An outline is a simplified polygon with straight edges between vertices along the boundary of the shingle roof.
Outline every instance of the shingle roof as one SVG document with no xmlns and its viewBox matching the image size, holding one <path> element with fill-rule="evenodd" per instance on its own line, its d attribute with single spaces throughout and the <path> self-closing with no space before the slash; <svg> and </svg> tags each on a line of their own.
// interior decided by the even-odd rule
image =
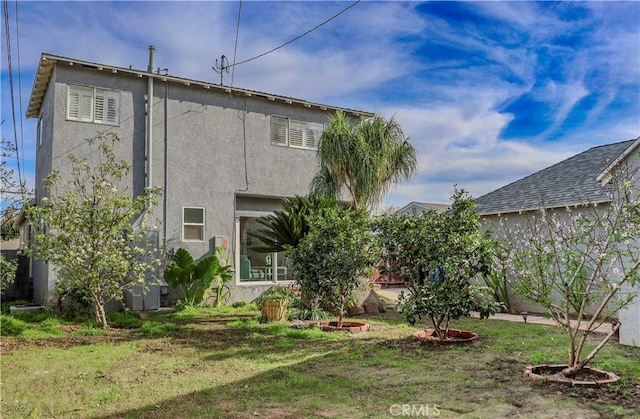
<svg viewBox="0 0 640 419">
<path fill-rule="evenodd" d="M 637 145 L 638 139 L 595 147 L 489 193 L 476 199 L 477 211 L 483 215 L 529 210 L 541 207 L 550 208 L 561 207 L 586 202 L 605 202 L 609 199 L 603 186 L 597 179 L 610 164 L 624 153 L 633 145 Z"/>
<path fill-rule="evenodd" d="M 402 212 L 408 209 L 412 206 L 417 206 L 421 207 L 425 209 L 430 209 L 434 210 L 438 212 L 442 212 L 446 211 L 450 209 L 450 204 L 446 204 L 436 203 L 424 202 L 413 201 L 399 209 L 399 212 Z"/>
</svg>

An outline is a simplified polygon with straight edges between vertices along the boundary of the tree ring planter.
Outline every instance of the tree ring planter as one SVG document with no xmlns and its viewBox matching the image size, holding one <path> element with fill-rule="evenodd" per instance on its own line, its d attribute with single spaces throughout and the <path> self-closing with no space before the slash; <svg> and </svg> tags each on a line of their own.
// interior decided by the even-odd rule
<svg viewBox="0 0 640 419">
<path fill-rule="evenodd" d="M 440 340 L 436 333 L 435 329 L 426 329 L 416 333 L 414 335 L 419 341 L 425 342 L 443 344 L 457 344 L 472 343 L 479 339 L 479 335 L 473 332 L 456 329 L 449 329 L 448 338 L 444 340 Z"/>
<path fill-rule="evenodd" d="M 284 321 L 286 316 L 287 308 L 287 301 L 281 300 L 264 300 L 261 304 L 261 310 L 265 320 L 270 321 Z"/>
<path fill-rule="evenodd" d="M 558 374 L 568 366 L 564 364 L 555 364 L 553 365 L 545 364 L 530 366 L 525 367 L 524 374 L 532 378 L 544 380 L 547 382 L 573 386 L 598 387 L 614 383 L 619 381 L 619 377 L 615 374 L 590 367 L 584 367 L 575 377 L 566 377 Z"/>
<path fill-rule="evenodd" d="M 343 321 L 342 327 L 338 327 L 338 321 L 331 321 L 329 322 L 323 322 L 316 324 L 320 327 L 325 331 L 346 331 L 352 333 L 358 333 L 367 331 L 370 326 L 366 323 L 354 321 Z"/>
</svg>

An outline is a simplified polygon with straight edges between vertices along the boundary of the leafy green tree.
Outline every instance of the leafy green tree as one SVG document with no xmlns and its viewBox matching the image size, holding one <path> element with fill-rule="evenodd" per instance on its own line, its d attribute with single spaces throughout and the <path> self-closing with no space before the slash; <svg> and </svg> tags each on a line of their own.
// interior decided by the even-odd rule
<svg viewBox="0 0 640 419">
<path fill-rule="evenodd" d="M 19 230 L 14 229 L 13 225 L 18 215 L 18 211 L 13 205 L 9 205 L 3 212 L 0 221 L 0 236 L 2 240 L 11 240 L 19 237 Z"/>
<path fill-rule="evenodd" d="M 384 261 L 388 261 L 388 272 L 404 279 L 409 290 L 408 294 L 401 293 L 398 308 L 412 325 L 424 316 L 430 320 L 440 340 L 447 339 L 451 320 L 470 316 L 471 311 L 478 310 L 484 318 L 500 310 L 501 305 L 492 301 L 483 288 L 474 283 L 477 276 L 489 274 L 490 269 L 490 256 L 479 229 L 479 221 L 474 209 L 474 200 L 461 190 L 456 190 L 452 199 L 453 203 L 449 212 L 445 213 L 427 211 L 417 216 L 397 214 L 388 214 L 378 217 L 375 223 Z"/>
<path fill-rule="evenodd" d="M 160 188 L 149 188 L 141 195 L 133 198 L 125 185 L 132 166 L 127 162 L 115 160 L 114 147 L 119 140 L 116 134 L 99 134 L 86 141 L 98 160 L 92 161 L 72 155 L 68 156 L 71 169 L 70 179 L 63 181 L 58 172 L 52 172 L 44 181 L 44 186 L 49 196 L 42 198 L 39 206 L 31 207 L 26 213 L 36 228 L 31 248 L 35 256 L 52 263 L 58 276 L 57 287 L 61 294 L 77 295 L 79 291 L 88 295 L 93 305 L 97 322 L 104 328 L 108 328 L 105 312 L 105 303 L 111 300 L 122 301 L 124 289 L 130 289 L 135 285 L 145 286 L 145 281 L 160 263 L 158 250 L 150 239 L 158 227 L 147 222 L 152 208 L 161 192 Z"/>
<path fill-rule="evenodd" d="M 21 179 L 16 179 L 15 172 L 8 164 L 11 159 L 16 157 L 17 153 L 16 147 L 3 137 L 0 141 L 0 194 L 2 198 L 2 209 L 0 212 L 0 230 L 2 240 L 8 240 L 16 238 L 20 235 L 13 227 L 13 223 L 17 214 L 17 209 L 23 205 L 25 200 L 32 195 L 31 190 L 27 187 L 26 182 Z M 2 291 L 10 286 L 14 281 L 17 268 L 17 260 L 7 260 L 4 255 L 0 254 L 0 263 L 2 268 L 0 272 L 0 291 Z"/>
<path fill-rule="evenodd" d="M 194 306 L 200 303 L 208 297 L 212 284 L 216 285 L 216 307 L 222 306 L 229 293 L 226 283 L 233 278 L 230 264 L 225 259 L 223 255 L 226 250 L 222 247 L 218 247 L 213 255 L 206 256 L 196 263 L 190 253 L 185 248 L 179 248 L 174 254 L 170 263 L 164 271 L 164 279 L 171 287 L 179 289 L 182 293 L 185 304 Z"/>
<path fill-rule="evenodd" d="M 9 259 L 5 258 L 4 254 L 0 253 L 0 293 L 12 285 L 15 279 L 15 275 L 17 270 L 17 259 Z M 13 226 L 17 212 L 14 207 L 10 205 L 3 212 L 0 222 L 1 236 L 2 240 L 10 240 L 19 237 L 19 232 L 14 229 Z"/>
<path fill-rule="evenodd" d="M 386 120 L 379 116 L 353 123 L 343 112 L 337 112 L 330 122 L 329 126 L 322 134 L 318 152 L 320 160 L 320 167 L 312 182 L 311 195 L 318 195 L 340 200 L 343 189 L 348 193 L 351 205 L 355 209 L 361 208 L 370 210 L 378 204 L 391 187 L 411 178 L 417 168 L 417 153 L 409 139 L 405 137 L 400 126 L 393 118 Z"/>
<path fill-rule="evenodd" d="M 7 259 L 0 253 L 0 293 L 6 289 L 13 284 L 15 278 L 15 274 L 17 269 L 17 259 Z"/>
<path fill-rule="evenodd" d="M 338 327 L 342 327 L 345 308 L 353 301 L 355 292 L 359 284 L 359 278 L 369 273 L 375 262 L 376 251 L 366 216 L 363 212 L 348 210 L 330 209 L 323 214 L 310 217 L 309 221 L 310 229 L 296 247 L 288 246 L 287 253 L 292 263 L 294 278 L 301 291 L 302 299 L 330 308 L 338 314 Z"/>
</svg>

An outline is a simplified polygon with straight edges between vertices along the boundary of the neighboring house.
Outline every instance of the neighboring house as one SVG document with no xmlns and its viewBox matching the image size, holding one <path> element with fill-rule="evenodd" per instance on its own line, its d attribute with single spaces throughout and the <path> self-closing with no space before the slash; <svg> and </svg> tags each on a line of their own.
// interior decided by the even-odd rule
<svg viewBox="0 0 640 419">
<path fill-rule="evenodd" d="M 17 267 L 14 279 L 10 286 L 2 291 L 2 298 L 4 301 L 19 300 L 29 300 L 32 298 L 31 291 L 32 291 L 29 276 L 29 258 L 25 256 L 21 253 L 20 239 L 13 239 L 8 241 L 0 240 L 0 251 L 6 260 L 13 260 L 17 261 Z"/>
<path fill-rule="evenodd" d="M 554 209 L 558 211 L 588 202 L 601 205 L 608 205 L 611 201 L 606 189 L 612 177 L 613 172 L 619 168 L 623 168 L 633 176 L 635 184 L 639 181 L 638 175 L 640 170 L 640 138 L 636 139 L 595 147 L 517 181 L 477 198 L 478 211 L 488 227 L 497 224 L 499 216 L 510 215 L 509 222 L 515 222 L 529 211 L 533 211 L 541 208 Z M 620 327 L 620 342 L 629 345 L 640 346 L 640 298 L 636 298 L 632 305 L 619 312 Z M 543 309 L 516 298 L 514 302 L 516 311 L 539 311 Z M 639 293 L 640 289 L 628 289 L 623 291 Z"/>
<path fill-rule="evenodd" d="M 418 215 L 425 211 L 429 210 L 433 210 L 440 213 L 444 212 L 450 209 L 450 205 L 446 204 L 420 202 L 413 201 L 396 211 L 400 214 L 409 215 Z"/>
<path fill-rule="evenodd" d="M 42 181 L 52 170 L 60 170 L 62 176 L 69 176 L 68 154 L 89 157 L 83 140 L 95 136 L 98 131 L 118 133 L 120 141 L 116 148 L 117 158 L 126 160 L 133 166 L 129 189 L 134 194 L 141 194 L 147 186 L 162 186 L 164 194 L 156 213 L 161 222 L 158 243 L 166 243 L 168 252 L 184 246 L 197 260 L 220 244 L 228 247 L 235 273 L 231 285 L 231 302 L 252 300 L 273 284 L 291 282 L 291 272 L 281 253 L 265 254 L 254 251 L 256 243 L 248 233 L 260 227 L 256 219 L 279 209 L 283 198 L 307 194 L 318 164 L 317 146 L 325 125 L 336 111 L 340 110 L 355 118 L 373 116 L 369 113 L 308 102 L 297 99 L 160 74 L 155 69 L 154 47 L 150 49 L 148 70 L 115 67 L 42 53 L 27 111 L 27 118 L 37 118 L 37 142 L 35 192 L 36 202 L 40 203 L 44 193 Z M 52 298 L 55 287 L 54 268 L 39 260 L 33 267 L 34 300 L 45 305 Z M 160 295 L 167 287 L 153 286 L 144 298 L 145 308 L 154 309 L 160 306 Z M 128 295 L 127 304 L 136 311 L 142 308 L 142 298 Z"/>
</svg>

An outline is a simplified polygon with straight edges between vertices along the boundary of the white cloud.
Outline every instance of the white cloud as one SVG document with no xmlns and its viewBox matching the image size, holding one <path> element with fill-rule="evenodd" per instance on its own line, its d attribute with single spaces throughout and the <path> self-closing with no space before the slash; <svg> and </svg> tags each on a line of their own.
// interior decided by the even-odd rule
<svg viewBox="0 0 640 419">
<path fill-rule="evenodd" d="M 400 186 L 397 191 L 390 194 L 385 204 L 402 206 L 412 200 L 431 202 L 447 202 L 453 191 L 453 185 L 463 188 L 476 197 L 564 159 L 575 153 L 563 145 L 549 146 L 548 144 L 530 145 L 524 142 L 499 140 L 499 134 L 511 118 L 511 115 L 498 113 L 489 101 L 483 104 L 470 100 L 468 109 L 463 106 L 445 106 L 437 108 L 415 108 L 393 109 L 389 114 L 396 113 L 406 135 L 411 137 L 419 155 L 419 169 L 414 179 L 408 184 Z"/>
<path fill-rule="evenodd" d="M 410 2 L 361 2 L 342 16 L 287 47 L 235 68 L 234 86 L 396 116 L 420 152 L 420 172 L 410 184 L 402 186 L 387 199 L 401 206 L 412 200 L 447 202 L 455 182 L 478 196 L 595 145 L 637 137 L 640 133 L 638 110 L 640 70 L 639 5 L 633 2 L 538 3 L 534 2 L 473 2 L 462 5 L 477 14 L 480 20 L 460 26 L 456 20 L 418 12 L 429 5 Z M 27 102 L 33 76 L 24 77 L 36 67 L 41 51 L 111 65 L 146 69 L 149 43 L 156 45 L 156 65 L 177 76 L 217 82 L 220 77 L 210 68 L 223 53 L 231 62 L 235 45 L 238 2 L 18 2 L 20 14 L 20 56 L 23 74 L 23 103 Z M 273 2 L 243 2 L 237 59 L 242 60 L 261 54 L 301 34 L 349 4 L 324 2 Z M 518 115 L 500 111 L 525 94 L 550 108 L 549 122 L 536 137 L 515 134 L 507 141 L 502 136 L 507 125 L 530 110 L 514 110 Z M 540 62 L 542 46 L 561 63 L 554 79 Z M 35 120 L 24 121 L 26 155 L 32 158 Z M 587 41 L 572 48 L 554 41 L 567 33 Z M 431 47 L 455 47 L 461 54 L 452 56 L 428 55 Z M 2 114 L 9 115 L 10 110 L 3 65 Z M 578 121 L 571 118 L 586 98 L 593 102 Z M 562 19 L 562 12 L 581 11 L 575 19 Z"/>
</svg>

